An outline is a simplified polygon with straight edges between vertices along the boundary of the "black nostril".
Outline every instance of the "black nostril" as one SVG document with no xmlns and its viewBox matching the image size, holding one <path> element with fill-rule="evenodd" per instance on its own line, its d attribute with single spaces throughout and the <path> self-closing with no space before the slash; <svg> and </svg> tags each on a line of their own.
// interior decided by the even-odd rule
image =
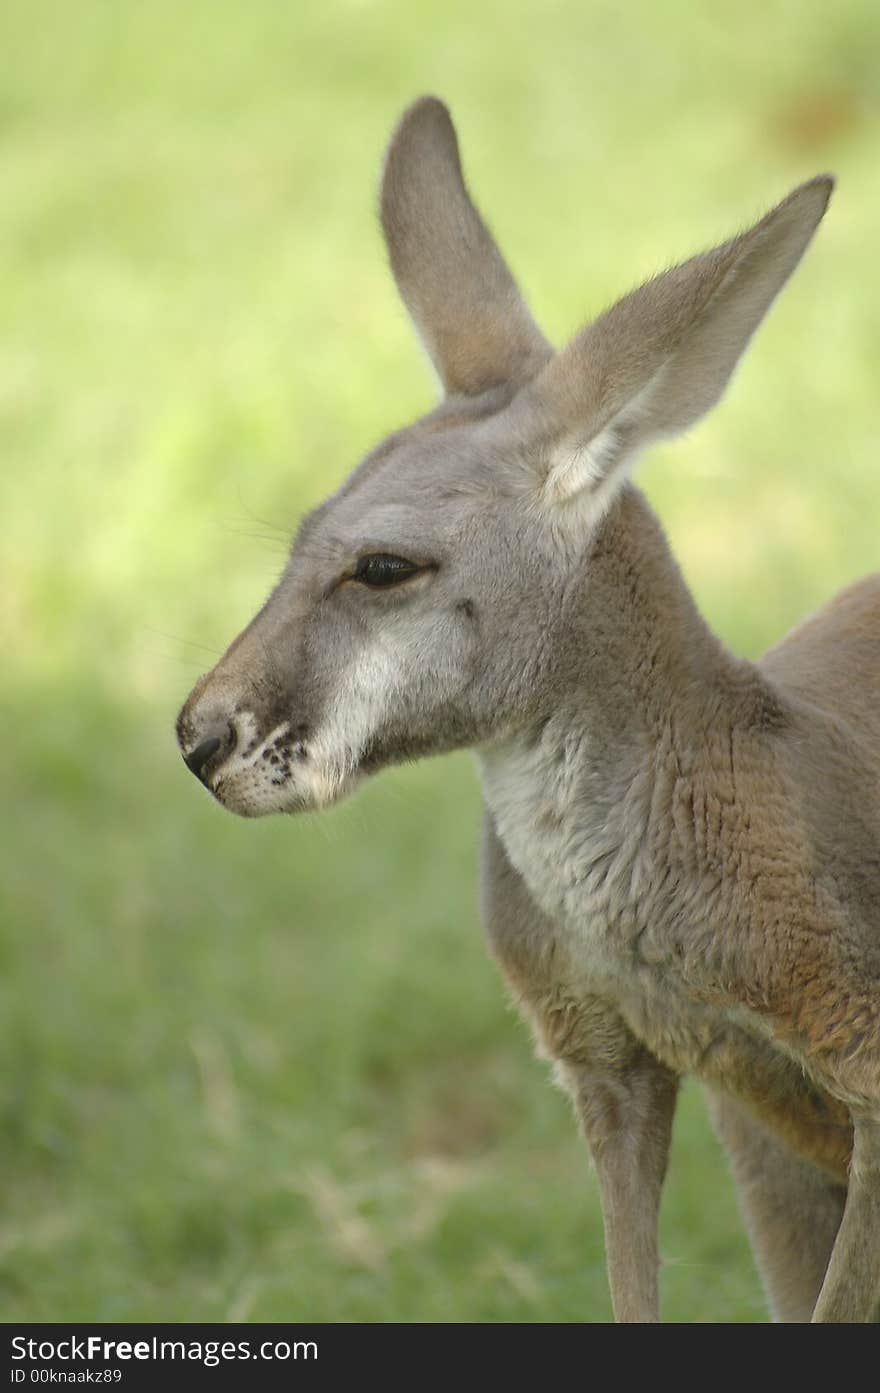
<svg viewBox="0 0 880 1393">
<path fill-rule="evenodd" d="M 184 757 L 187 766 L 198 778 L 204 782 L 203 771 L 208 762 L 221 746 L 221 740 L 216 737 L 210 737 L 201 742 L 189 755 Z"/>
</svg>

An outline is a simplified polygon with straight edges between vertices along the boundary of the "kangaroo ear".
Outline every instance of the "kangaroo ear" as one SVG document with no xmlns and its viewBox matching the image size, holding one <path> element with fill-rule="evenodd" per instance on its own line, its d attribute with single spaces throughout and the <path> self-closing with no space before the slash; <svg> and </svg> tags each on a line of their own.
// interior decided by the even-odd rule
<svg viewBox="0 0 880 1393">
<path fill-rule="evenodd" d="M 562 500 L 586 491 L 599 512 L 608 505 L 638 451 L 653 440 L 678 433 L 695 423 L 720 399 L 747 344 L 774 299 L 796 267 L 826 209 L 833 186 L 833 178 L 822 175 L 799 187 L 751 229 L 717 248 L 665 272 L 624 298 L 575 338 L 511 404 L 518 435 L 539 448 L 542 491 L 547 500 Z"/>
<path fill-rule="evenodd" d="M 381 186 L 381 217 L 393 273 L 403 299 L 448 394 L 476 395 L 502 383 L 522 387 L 546 362 L 552 351 L 532 318 L 495 243 L 470 198 L 463 179 L 456 134 L 447 107 L 435 97 L 423 97 L 405 112 L 388 147 Z"/>
</svg>

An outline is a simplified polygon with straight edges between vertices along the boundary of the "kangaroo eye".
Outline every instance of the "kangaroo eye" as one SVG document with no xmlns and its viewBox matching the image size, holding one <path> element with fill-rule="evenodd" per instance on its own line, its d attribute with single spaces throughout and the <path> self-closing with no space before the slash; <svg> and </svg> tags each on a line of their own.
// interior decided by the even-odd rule
<svg viewBox="0 0 880 1393">
<path fill-rule="evenodd" d="M 392 586 L 408 579 L 423 568 L 405 559 L 394 555 L 380 553 L 364 556 L 358 561 L 354 574 L 354 579 L 370 587 L 379 588 Z"/>
</svg>

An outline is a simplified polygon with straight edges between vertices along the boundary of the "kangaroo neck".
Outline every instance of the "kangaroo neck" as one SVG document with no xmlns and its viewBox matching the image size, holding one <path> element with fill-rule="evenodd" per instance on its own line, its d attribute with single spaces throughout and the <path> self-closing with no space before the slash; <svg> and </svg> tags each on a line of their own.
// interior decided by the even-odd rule
<svg viewBox="0 0 880 1393">
<path fill-rule="evenodd" d="M 551 681 L 538 714 L 516 731 L 481 747 L 477 753 L 486 801 L 509 857 L 547 913 L 612 912 L 639 881 L 639 861 L 657 838 L 648 836 L 650 822 L 663 815 L 655 795 L 660 762 L 694 760 L 702 744 L 700 733 L 740 719 L 760 680 L 754 668 L 730 656 L 700 617 L 654 515 L 638 490 L 626 489 L 593 540 L 580 572 L 567 588 Z"/>
</svg>

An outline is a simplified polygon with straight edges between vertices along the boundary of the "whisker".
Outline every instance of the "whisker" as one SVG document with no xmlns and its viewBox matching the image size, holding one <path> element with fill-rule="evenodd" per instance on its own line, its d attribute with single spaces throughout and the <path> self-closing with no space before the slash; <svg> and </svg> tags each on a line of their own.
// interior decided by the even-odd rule
<svg viewBox="0 0 880 1393">
<path fill-rule="evenodd" d="M 256 513 L 245 503 L 240 484 L 237 490 L 238 500 L 243 512 L 254 522 L 267 529 L 271 532 L 275 532 L 289 540 L 292 532 L 289 527 L 276 524 L 262 517 Z"/>
<path fill-rule="evenodd" d="M 143 631 L 189 648 L 196 648 L 204 651 L 215 658 L 222 656 L 222 650 L 218 650 L 206 644 L 161 630 L 149 625 L 142 625 Z"/>
<path fill-rule="evenodd" d="M 262 533 L 232 525 L 223 525 L 223 531 L 230 535 L 262 542 L 285 551 L 289 548 L 289 538 L 279 529 L 278 533 Z"/>
</svg>

